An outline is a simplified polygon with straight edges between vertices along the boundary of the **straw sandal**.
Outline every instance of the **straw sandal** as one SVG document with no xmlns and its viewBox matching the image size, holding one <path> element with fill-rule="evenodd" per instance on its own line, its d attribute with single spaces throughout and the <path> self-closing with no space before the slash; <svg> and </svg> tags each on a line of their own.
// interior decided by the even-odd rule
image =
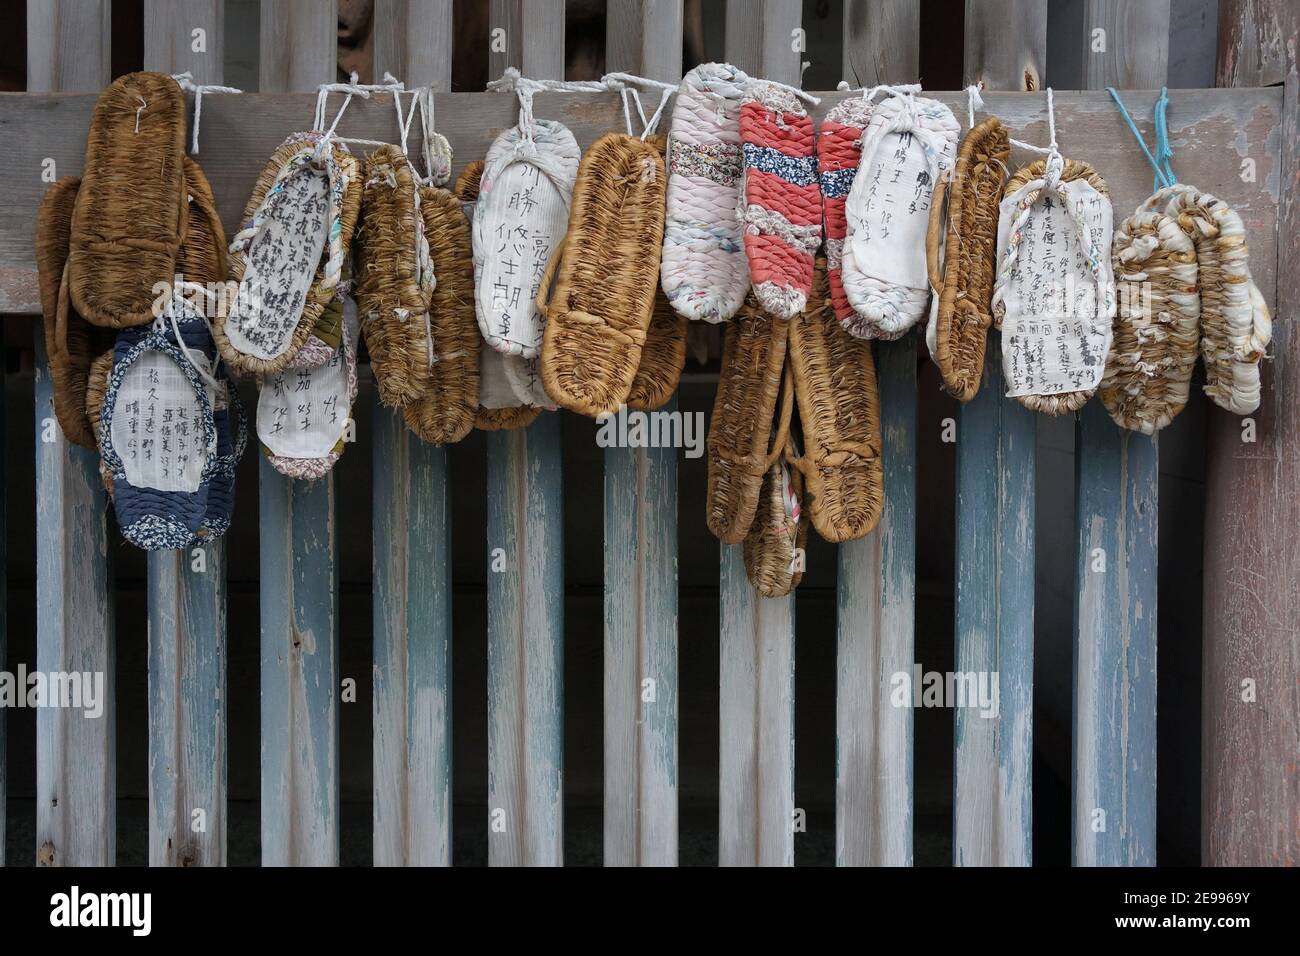
<svg viewBox="0 0 1300 956">
<path fill-rule="evenodd" d="M 481 340 L 474 311 L 474 285 L 470 226 L 460 200 L 443 188 L 428 186 L 421 188 L 421 209 L 436 279 L 430 311 L 432 341 L 435 351 L 424 393 L 402 410 L 408 426 L 420 439 L 437 445 L 458 442 L 473 428 L 478 401 Z"/>
<path fill-rule="evenodd" d="M 1259 364 L 1271 340 L 1272 322 L 1266 301 L 1251 277 L 1245 230 L 1239 214 L 1220 199 L 1185 185 L 1177 185 L 1158 191 L 1142 207 L 1160 209 L 1175 220 L 1190 237 L 1196 249 L 1199 271 L 1201 340 L 1200 347 L 1206 370 L 1205 392 L 1220 408 L 1244 416 L 1256 410 L 1260 402 Z"/>
<path fill-rule="evenodd" d="M 847 234 L 846 201 L 860 162 L 863 137 L 874 105 L 863 96 L 851 96 L 832 107 L 821 124 L 817 141 L 819 177 L 825 224 L 825 248 L 828 265 L 828 283 L 835 314 L 840 322 L 849 321 L 855 314 L 843 289 L 841 267 L 844 243 Z"/>
<path fill-rule="evenodd" d="M 796 559 L 806 546 L 808 519 L 807 509 L 803 507 L 804 493 L 803 479 L 797 468 L 792 468 L 787 461 L 795 456 L 792 442 L 787 442 L 782 458 L 773 464 L 764 474 L 753 524 L 743 542 L 743 556 L 748 578 L 760 595 L 769 598 L 782 597 L 791 593 L 798 585 L 803 573 L 802 562 Z"/>
<path fill-rule="evenodd" d="M 345 319 L 339 349 L 327 364 L 311 369 L 288 369 L 265 376 L 261 381 L 256 426 L 262 452 L 276 470 L 290 479 L 316 480 L 327 475 L 345 450 L 352 407 L 358 390 L 355 330 Z"/>
<path fill-rule="evenodd" d="M 535 130 L 530 138 L 518 125 L 504 131 L 494 140 L 487 154 L 472 226 L 478 320 L 484 338 L 493 349 L 531 359 L 540 353 L 545 317 L 537 310 L 536 299 L 547 262 L 565 234 L 581 152 L 571 132 L 557 121 L 534 120 Z"/>
<path fill-rule="evenodd" d="M 880 404 L 871 342 L 850 335 L 838 322 L 829 297 L 826 260 L 819 257 L 810 307 L 789 323 L 789 359 L 805 448 L 802 456 L 790 458 L 806 483 L 806 496 L 813 525 L 827 542 L 841 542 L 864 537 L 877 526 L 884 504 Z"/>
<path fill-rule="evenodd" d="M 1153 209 L 1142 209 L 1124 221 L 1115 235 L 1112 253 L 1117 286 L 1118 309 L 1113 325 L 1113 339 L 1099 391 L 1102 402 L 1114 421 L 1122 427 L 1150 435 L 1169 424 L 1187 403 L 1201 326 L 1197 255 L 1193 243 L 1177 221 Z"/>
<path fill-rule="evenodd" d="M 998 270 L 993 299 L 994 321 L 1002 331 L 1003 366 L 1008 393 L 1028 409 L 1055 416 L 1079 410 L 1093 394 L 1102 378 L 1111 341 L 1116 298 L 1111 264 L 1112 210 L 1106 184 L 1090 165 L 1054 155 L 1021 168 L 1009 181 L 1000 208 L 998 235 Z M 1058 293 L 1056 279 L 1063 274 L 1057 267 L 1048 275 L 1044 255 L 1053 251 L 1056 263 L 1069 255 L 1074 265 L 1074 285 Z"/>
<path fill-rule="evenodd" d="M 186 227 L 186 192 L 184 166 L 186 118 L 185 97 L 175 80 L 162 73 L 142 72 L 119 77 L 100 95 L 93 112 L 87 141 L 83 176 L 73 213 L 67 266 L 72 307 L 94 325 L 121 329 L 153 322 L 156 284 L 170 285 Z"/>
<path fill-rule="evenodd" d="M 980 389 L 988 331 L 992 323 L 990 308 L 996 258 L 998 217 L 1010 147 L 1008 131 L 995 116 L 973 127 L 961 142 L 954 167 L 941 174 L 931 207 L 926 243 L 927 262 L 933 297 L 926 332 L 927 346 L 940 371 L 945 391 L 962 402 L 971 400 Z"/>
<path fill-rule="evenodd" d="M 863 143 L 861 161 L 846 203 L 847 234 L 844 245 L 841 274 L 846 296 L 855 313 L 844 320 L 845 328 L 861 338 L 898 338 L 923 317 L 930 294 L 924 244 L 935 182 L 952 165 L 960 128 L 950 109 L 939 101 L 907 95 L 891 96 L 873 108 Z"/>
<path fill-rule="evenodd" d="M 35 253 L 43 317 L 44 336 L 53 389 L 53 404 L 56 418 L 65 437 L 76 444 L 93 449 L 97 447 L 96 434 L 85 415 L 87 380 L 95 357 L 111 353 L 115 337 L 113 332 L 88 323 L 71 305 L 65 266 L 68 258 L 73 212 L 81 178 L 69 176 L 60 179 L 47 190 L 39 207 L 36 225 Z"/>
<path fill-rule="evenodd" d="M 707 525 L 721 542 L 734 545 L 743 541 L 753 523 L 762 478 L 783 453 L 793 408 L 793 388 L 781 389 L 790 322 L 767 315 L 751 294 L 737 318 L 726 329 L 720 377 L 708 433 Z M 777 439 L 769 443 L 779 393 L 782 401 L 777 420 Z"/>
<path fill-rule="evenodd" d="M 661 284 L 673 308 L 686 318 L 716 323 L 730 320 L 743 305 L 751 283 L 740 221 L 742 159 L 739 118 L 744 89 L 750 78 L 730 64 L 707 63 L 692 69 L 683 79 L 676 97 L 669 137 L 665 235 L 661 266 Z"/>
<path fill-rule="evenodd" d="M 653 145 L 619 131 L 602 135 L 583 155 L 574 190 L 568 230 L 546 266 L 537 297 L 537 307 L 546 320 L 539 372 L 546 392 L 559 406 L 594 418 L 615 412 L 625 403 L 638 370 L 653 309 L 663 240 L 664 176 L 661 154 Z"/>
<path fill-rule="evenodd" d="M 230 245 L 230 276 L 240 288 L 228 315 L 218 317 L 213 330 L 223 359 L 237 371 L 261 375 L 276 373 L 289 366 L 306 343 L 322 313 L 335 298 L 356 227 L 362 190 L 358 163 L 344 145 L 317 132 L 292 134 L 275 152 L 260 176 L 246 207 L 241 229 Z"/>
<path fill-rule="evenodd" d="M 755 80 L 747 88 L 740 118 L 743 159 L 744 240 L 753 291 L 761 306 L 776 318 L 790 319 L 803 309 L 812 285 L 813 256 L 822 241 L 822 202 L 812 120 L 792 90 L 773 83 Z"/>
<path fill-rule="evenodd" d="M 423 396 L 434 347 L 429 327 L 431 302 L 435 280 L 420 205 L 420 187 L 406 153 L 399 146 L 385 145 L 375 150 L 364 162 L 361 207 L 354 247 L 355 295 L 363 334 L 381 403 L 399 409 Z"/>
</svg>

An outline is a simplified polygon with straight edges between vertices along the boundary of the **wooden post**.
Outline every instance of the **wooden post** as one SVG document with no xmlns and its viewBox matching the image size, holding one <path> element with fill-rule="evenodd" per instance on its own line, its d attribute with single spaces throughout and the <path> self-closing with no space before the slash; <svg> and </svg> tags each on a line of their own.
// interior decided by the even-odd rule
<svg viewBox="0 0 1300 956">
<path fill-rule="evenodd" d="M 425 444 L 409 431 L 401 414 L 376 402 L 373 417 L 374 702 L 373 857 L 375 865 L 450 865 L 452 796 L 451 678 L 452 606 L 451 523 L 447 448 Z M 376 77 L 388 71 L 412 88 L 430 85 L 442 92 L 451 88 L 451 0 L 430 3 L 407 0 L 381 0 L 374 12 Z"/>
<path fill-rule="evenodd" d="M 95 718 L 74 707 L 41 708 L 37 714 L 37 865 L 107 866 L 115 864 L 116 782 L 113 614 L 107 536 L 107 500 L 98 472 L 98 455 L 65 440 L 54 416 L 52 383 L 42 333 L 36 330 L 35 435 L 37 557 L 37 668 L 41 671 L 79 672 L 103 680 L 103 713 Z M 109 83 L 109 0 L 60 0 L 48 3 L 28 2 L 28 91 L 33 92 L 98 91 Z"/>
<path fill-rule="evenodd" d="M 561 865 L 563 861 L 563 626 L 564 622 L 563 499 L 560 412 L 545 412 L 527 429 L 491 432 L 488 436 L 488 576 L 489 864 Z M 499 74 L 506 65 L 517 65 L 525 76 L 541 79 L 564 78 L 564 0 L 492 0 L 490 29 L 505 28 L 508 51 L 493 55 L 493 72 Z"/>
<path fill-rule="evenodd" d="M 8 670 L 7 651 L 7 489 L 7 482 L 0 482 L 0 670 Z M 7 778 L 7 742 L 6 731 L 7 719 L 0 719 L 0 807 L 6 812 L 0 812 L 0 868 L 4 867 L 6 858 Z M 7 452 L 5 420 L 5 371 L 0 367 L 0 457 Z"/>
<path fill-rule="evenodd" d="M 149 857 L 151 865 L 224 865 L 226 861 L 226 613 L 225 546 L 222 540 L 187 551 L 157 551 L 148 553 L 150 814 Z M 145 8 L 145 69 L 168 73 L 191 72 L 198 83 L 222 83 L 222 4 L 213 0 L 188 0 L 178 3 L 148 0 Z"/>
<path fill-rule="evenodd" d="M 911 671 L 914 660 L 914 631 L 917 411 L 917 335 L 908 335 L 898 342 L 877 342 L 875 352 L 880 393 L 886 504 L 879 526 L 868 537 L 839 546 L 837 613 L 837 661 L 836 861 L 840 865 L 911 865 L 913 856 L 913 711 L 891 705 L 888 693 L 892 674 Z M 851 85 L 914 82 L 919 66 L 919 14 L 917 5 L 846 0 L 845 8 L 844 74 Z"/>
<path fill-rule="evenodd" d="M 604 807 L 604 861 L 606 865 L 676 865 L 678 843 L 677 760 L 677 470 L 678 448 L 610 448 L 605 450 Z M 681 79 L 682 0 L 613 0 L 607 11 L 607 69 L 633 73 L 671 83 Z M 676 395 L 660 410 L 667 415 L 677 413 Z"/>
<path fill-rule="evenodd" d="M 1249 153 L 1259 166 L 1259 180 L 1278 175 L 1277 290 L 1270 360 L 1263 363 L 1262 404 L 1247 420 L 1210 408 L 1205 529 L 1202 710 L 1202 861 L 1209 866 L 1300 865 L 1300 775 L 1297 771 L 1300 707 L 1295 680 L 1300 671 L 1300 548 L 1300 500 L 1295 491 L 1296 462 L 1300 460 L 1300 337 L 1291 320 L 1300 310 L 1300 281 L 1294 264 L 1300 260 L 1300 108 L 1296 36 L 1300 29 L 1300 9 L 1282 0 L 1224 0 L 1219 8 L 1218 84 L 1254 86 L 1283 83 L 1280 164 L 1271 173 L 1267 156 Z M 1248 235 L 1258 260 L 1259 235 Z M 1268 265 L 1252 262 L 1257 274 Z"/>
<path fill-rule="evenodd" d="M 956 670 L 998 675 L 1000 700 L 997 717 L 982 716 L 974 707 L 955 710 L 954 862 L 959 865 L 1029 865 L 1032 861 L 1032 700 L 1034 576 L 1035 421 L 1032 413 L 1005 396 L 999 333 L 989 333 L 984 380 L 978 396 L 961 407 L 957 444 L 957 521 Z M 1046 49 L 1047 0 L 1009 0 L 999 3 L 966 2 L 965 80 L 995 90 L 1038 90 Z"/>
<path fill-rule="evenodd" d="M 1075 865 L 1154 865 L 1156 861 L 1156 714 L 1158 455 L 1157 439 L 1116 427 L 1098 399 L 1083 407 L 1077 419 L 1076 463 L 1075 694 L 1074 700 L 1072 845 Z M 1165 84 L 1168 56 L 1169 0 L 1088 0 L 1080 43 L 1084 45 L 1082 88 L 1155 89 Z M 1105 52 L 1094 51 L 1091 38 L 1095 29 L 1105 30 Z M 1115 207 L 1115 227 L 1133 210 Z"/>
<path fill-rule="evenodd" d="M 794 865 L 794 596 L 762 598 L 750 584 L 745 573 L 741 545 L 722 545 L 720 584 L 720 734 L 719 853 L 721 865 Z M 727 4 L 726 53 L 728 61 L 750 73 L 797 86 L 800 80 L 800 54 L 792 49 L 792 32 L 802 24 L 799 0 L 762 0 L 753 4 L 732 0 Z"/>
<path fill-rule="evenodd" d="M 338 671 L 338 581 L 333 474 L 309 483 L 280 476 L 265 458 L 259 456 L 260 494 L 261 696 L 262 754 L 262 860 L 264 865 L 337 865 L 339 856 Z M 261 15 L 261 91 L 309 91 L 335 78 L 335 4 L 290 0 L 264 0 Z M 300 124 L 285 135 L 307 126 L 310 118 L 304 113 Z"/>
</svg>

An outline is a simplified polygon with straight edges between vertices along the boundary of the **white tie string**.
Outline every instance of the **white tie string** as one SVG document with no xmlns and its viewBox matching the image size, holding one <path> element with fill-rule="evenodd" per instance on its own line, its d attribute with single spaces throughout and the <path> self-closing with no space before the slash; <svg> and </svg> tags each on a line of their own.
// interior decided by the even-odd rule
<svg viewBox="0 0 1300 956">
<path fill-rule="evenodd" d="M 1010 143 L 1019 148 L 1035 153 L 1048 156 L 1059 155 L 1056 133 L 1056 129 L 1054 109 L 1054 96 L 1052 88 L 1048 87 L 1046 91 L 1049 129 L 1049 146 L 1045 148 L 1010 138 Z"/>
<path fill-rule="evenodd" d="M 196 155 L 199 153 L 199 133 L 201 122 L 202 98 L 205 93 L 242 94 L 242 90 L 233 87 L 211 84 L 196 84 L 190 71 L 171 75 L 184 92 L 193 92 L 195 98 L 191 152 Z"/>
<path fill-rule="evenodd" d="M 975 124 L 975 112 L 979 109 L 983 109 L 984 104 L 980 95 L 980 86 L 977 84 L 972 84 L 966 88 L 968 103 L 968 124 L 969 128 L 973 128 Z"/>
</svg>

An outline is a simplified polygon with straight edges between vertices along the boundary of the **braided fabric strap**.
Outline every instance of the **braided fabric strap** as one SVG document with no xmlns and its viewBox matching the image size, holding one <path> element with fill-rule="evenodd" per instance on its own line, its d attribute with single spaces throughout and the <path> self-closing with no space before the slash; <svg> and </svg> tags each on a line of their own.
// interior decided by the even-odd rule
<svg viewBox="0 0 1300 956">
<path fill-rule="evenodd" d="M 1116 301 L 1111 263 L 1112 211 L 1104 183 L 1089 165 L 1065 160 L 1053 151 L 1045 161 L 1038 161 L 1015 174 L 1008 187 L 1011 191 L 1001 203 L 998 236 L 998 270 L 992 299 L 993 317 L 1003 331 L 1003 364 L 1010 397 L 1016 397 L 1032 409 L 1058 415 L 1081 407 L 1100 382 L 1110 348 Z"/>
<path fill-rule="evenodd" d="M 732 319 L 743 303 L 751 285 L 740 220 L 742 156 L 740 144 L 740 111 L 748 76 L 729 64 L 707 63 L 693 69 L 681 80 L 669 135 L 665 233 L 661 264 L 661 285 L 673 308 L 688 319 L 718 323 Z"/>
<path fill-rule="evenodd" d="M 940 175 L 952 166 L 960 128 L 950 109 L 938 101 L 909 94 L 891 96 L 873 110 L 863 142 L 862 157 L 846 203 L 847 234 L 844 247 L 841 275 L 845 294 L 855 313 L 842 322 L 851 334 L 864 338 L 897 339 L 923 317 L 929 296 L 925 241 L 934 187 Z"/>
<path fill-rule="evenodd" d="M 753 291 L 761 306 L 776 318 L 789 319 L 803 310 L 812 286 L 813 257 L 822 239 L 822 196 L 819 181 L 812 120 L 792 89 L 767 81 L 751 81 L 739 116 L 743 155 L 744 241 Z"/>
<path fill-rule="evenodd" d="M 845 238 L 847 234 L 846 201 L 861 159 L 862 140 L 873 108 L 872 102 L 865 97 L 851 96 L 832 108 L 821 124 L 817 141 L 819 176 L 823 203 L 829 291 L 835 315 L 843 323 L 855 314 L 842 287 L 841 265 Z"/>
</svg>

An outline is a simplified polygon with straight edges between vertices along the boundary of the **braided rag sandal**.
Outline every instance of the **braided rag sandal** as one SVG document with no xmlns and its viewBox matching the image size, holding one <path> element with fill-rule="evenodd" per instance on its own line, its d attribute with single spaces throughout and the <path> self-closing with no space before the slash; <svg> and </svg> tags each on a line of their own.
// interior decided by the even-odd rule
<svg viewBox="0 0 1300 956">
<path fill-rule="evenodd" d="M 114 332 L 88 323 L 71 305 L 66 271 L 74 207 L 81 179 L 70 176 L 60 179 L 47 190 L 39 207 L 36 224 L 35 253 L 43 317 L 44 336 L 53 389 L 53 406 L 60 428 L 67 439 L 83 447 L 97 449 L 96 433 L 85 413 L 87 383 L 93 360 L 113 350 Z"/>
<path fill-rule="evenodd" d="M 707 524 L 711 532 L 723 543 L 735 544 L 743 542 L 753 522 L 763 477 L 783 454 L 793 408 L 793 389 L 781 389 L 790 322 L 767 315 L 751 294 L 735 323 L 727 323 L 720 376 L 708 434 Z M 776 440 L 769 442 L 779 392 L 782 402 L 777 421 Z"/>
<path fill-rule="evenodd" d="M 850 321 L 855 314 L 844 292 L 841 273 L 841 264 L 847 231 L 846 202 L 861 159 L 862 140 L 874 105 L 866 97 L 852 96 L 835 105 L 827 114 L 821 125 L 817 141 L 819 177 L 824 210 L 825 240 L 830 294 L 836 317 L 842 322 Z"/>
<path fill-rule="evenodd" d="M 122 328 L 147 324 L 154 320 L 155 287 L 160 283 L 170 289 L 178 253 L 186 230 L 186 192 L 184 166 L 186 118 L 185 97 L 175 80 L 163 73 L 132 73 L 115 80 L 97 99 L 87 138 L 84 172 L 73 212 L 67 269 L 72 307 L 89 322 L 103 327 Z"/>
<path fill-rule="evenodd" d="M 1206 370 L 1205 392 L 1220 408 L 1244 416 L 1256 410 L 1260 402 L 1259 364 L 1271 340 L 1272 322 L 1266 301 L 1251 277 L 1245 230 L 1239 214 L 1220 199 L 1185 185 L 1177 185 L 1158 191 L 1142 207 L 1161 210 L 1177 221 L 1196 247 L 1200 293 L 1201 351 Z"/>
<path fill-rule="evenodd" d="M 363 164 L 361 209 L 354 250 L 355 294 L 363 334 L 381 403 L 400 409 L 423 395 L 433 357 L 429 310 L 436 280 L 420 206 L 421 191 L 407 155 L 398 145 L 384 145 L 375 150 Z"/>
<path fill-rule="evenodd" d="M 677 94 L 669 136 L 665 231 L 661 267 L 661 284 L 674 310 L 689 319 L 716 323 L 728 321 L 741 307 L 751 284 L 740 219 L 742 158 L 739 120 L 744 89 L 750 78 L 730 64 L 707 63 L 687 72 Z"/>
<path fill-rule="evenodd" d="M 1153 209 L 1143 209 L 1126 219 L 1115 234 L 1112 255 L 1117 287 L 1118 310 L 1113 325 L 1113 339 L 1100 389 L 1100 398 L 1114 421 L 1122 427 L 1150 435 L 1169 424 L 1187 403 L 1191 378 L 1196 362 L 1200 323 L 1197 254 L 1191 240 L 1175 220 Z"/>
<path fill-rule="evenodd" d="M 1007 130 L 995 116 L 974 127 L 961 142 L 953 169 L 941 174 L 932 204 L 926 242 L 927 263 L 933 295 L 926 333 L 927 348 L 939 368 L 945 391 L 962 402 L 972 400 L 981 384 L 988 331 L 992 323 L 990 305 L 996 258 L 997 226 L 1010 145 Z"/>
<path fill-rule="evenodd" d="M 318 320 L 337 296 L 356 225 L 362 191 L 358 163 L 344 145 L 317 132 L 292 134 L 274 153 L 249 199 L 240 229 L 230 245 L 230 276 L 240 287 L 229 313 L 214 321 L 214 335 L 223 359 L 237 371 L 260 375 L 276 373 L 290 366 L 309 339 Z"/>
<path fill-rule="evenodd" d="M 776 318 L 790 319 L 803 309 L 812 286 L 813 255 L 822 243 L 822 203 L 812 120 L 792 90 L 758 80 L 747 87 L 740 120 L 743 154 L 744 240 L 753 290 L 761 306 Z"/>
<path fill-rule="evenodd" d="M 993 317 L 1002 330 L 1003 368 L 1010 396 L 1030 409 L 1054 416 L 1076 411 L 1088 401 L 1101 381 L 1110 347 L 1116 303 L 1111 261 L 1112 209 L 1105 181 L 1087 164 L 1052 155 L 1023 167 L 1009 180 L 1001 206 L 998 233 L 998 271 L 993 298 Z"/>
<path fill-rule="evenodd" d="M 594 418 L 613 413 L 625 404 L 639 366 L 654 305 L 663 235 L 664 181 L 662 157 L 654 146 L 625 133 L 611 132 L 600 137 L 586 152 L 580 163 L 567 233 L 548 263 L 537 297 L 537 308 L 547 317 L 539 371 L 547 394 L 562 407 Z"/>
<path fill-rule="evenodd" d="M 824 539 L 833 543 L 863 538 L 876 527 L 884 505 L 880 404 L 871 342 L 850 335 L 837 321 L 828 292 L 827 261 L 819 257 L 810 307 L 790 321 L 789 360 L 805 448 L 802 456 L 789 458 L 806 483 L 806 498 L 813 525 Z"/>
</svg>

